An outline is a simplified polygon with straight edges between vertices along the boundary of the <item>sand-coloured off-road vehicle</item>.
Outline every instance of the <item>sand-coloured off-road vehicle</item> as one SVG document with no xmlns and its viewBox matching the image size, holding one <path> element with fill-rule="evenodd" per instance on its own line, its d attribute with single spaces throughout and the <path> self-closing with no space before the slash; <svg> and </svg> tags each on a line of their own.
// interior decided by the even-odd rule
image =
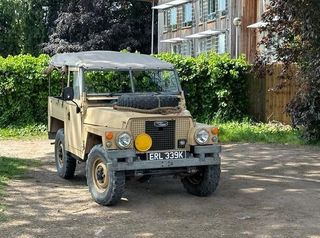
<svg viewBox="0 0 320 238">
<path fill-rule="evenodd" d="M 185 106 L 185 97 L 180 85 L 177 73 L 173 65 L 147 55 L 102 51 L 85 52 L 57 54 L 53 57 L 47 72 L 57 69 L 61 71 L 66 75 L 67 83 L 63 88 L 60 96 L 48 97 L 48 123 L 49 139 L 55 139 L 55 160 L 58 173 L 62 178 L 69 179 L 74 175 L 77 161 L 86 161 L 86 174 L 88 187 L 94 200 L 98 203 L 104 205 L 112 205 L 119 201 L 124 191 L 126 178 L 132 176 L 169 175 L 176 175 L 180 177 L 183 185 L 189 193 L 200 196 L 207 196 L 216 190 L 220 176 L 220 160 L 219 153 L 222 148 L 218 144 L 218 128 L 208 125 L 196 123 Z"/>
</svg>

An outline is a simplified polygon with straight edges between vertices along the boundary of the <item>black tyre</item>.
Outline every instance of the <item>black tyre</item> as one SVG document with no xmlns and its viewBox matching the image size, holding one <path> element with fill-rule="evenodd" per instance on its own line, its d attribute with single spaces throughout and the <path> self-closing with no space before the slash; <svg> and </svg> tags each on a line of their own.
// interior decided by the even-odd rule
<svg viewBox="0 0 320 238">
<path fill-rule="evenodd" d="M 56 134 L 55 141 L 55 161 L 58 175 L 63 178 L 66 179 L 71 179 L 74 175 L 76 167 L 76 160 L 68 154 L 66 150 L 65 150 L 64 129 L 59 129 Z"/>
<path fill-rule="evenodd" d="M 219 165 L 213 165 L 211 166 L 201 167 L 199 172 L 191 176 L 185 177 L 181 180 L 184 186 L 188 193 L 198 196 L 202 197 L 211 195 L 217 188 L 219 183 L 221 170 Z"/>
<path fill-rule="evenodd" d="M 179 100 L 176 96 L 168 95 L 139 95 L 127 94 L 119 97 L 117 105 L 120 106 L 124 107 L 128 107 L 140 109 L 144 109 L 148 110 L 157 108 L 162 107 L 177 107 L 179 104 Z"/>
<path fill-rule="evenodd" d="M 101 145 L 96 145 L 98 146 L 94 146 L 89 154 L 86 166 L 86 170 L 87 182 L 89 189 L 93 199 L 99 204 L 108 206 L 116 204 L 121 198 L 125 188 L 125 175 L 124 171 L 112 171 L 108 165 L 111 162 L 106 152 Z"/>
</svg>

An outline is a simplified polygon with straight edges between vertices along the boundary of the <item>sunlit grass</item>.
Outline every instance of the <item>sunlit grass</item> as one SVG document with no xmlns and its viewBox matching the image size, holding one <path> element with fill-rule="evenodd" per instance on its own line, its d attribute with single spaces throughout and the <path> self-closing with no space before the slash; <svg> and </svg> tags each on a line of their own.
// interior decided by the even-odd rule
<svg viewBox="0 0 320 238">
<path fill-rule="evenodd" d="M 5 128 L 0 128 L 0 139 L 35 139 L 40 138 L 38 139 L 44 138 L 42 139 L 46 138 L 47 134 L 47 129 L 45 125 L 41 124 L 32 124 L 34 125 L 18 126 L 12 126 Z"/>
<path fill-rule="evenodd" d="M 305 144 L 301 136 L 299 130 L 295 129 L 288 125 L 284 125 L 280 123 L 256 123 L 248 121 L 242 122 L 215 122 L 212 124 L 219 126 L 220 130 L 220 141 L 225 143 L 232 142 L 262 143 L 292 144 L 297 145 L 301 145 Z"/>
</svg>

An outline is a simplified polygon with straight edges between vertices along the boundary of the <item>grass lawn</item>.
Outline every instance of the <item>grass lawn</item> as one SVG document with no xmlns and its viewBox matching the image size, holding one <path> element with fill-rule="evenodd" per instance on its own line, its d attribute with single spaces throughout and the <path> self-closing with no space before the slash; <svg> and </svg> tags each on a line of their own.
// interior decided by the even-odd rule
<svg viewBox="0 0 320 238">
<path fill-rule="evenodd" d="M 242 122 L 230 122 L 222 123 L 216 122 L 212 124 L 219 126 L 220 130 L 220 141 L 224 143 L 236 142 L 259 143 L 268 143 L 287 144 L 302 145 L 306 144 L 303 140 L 298 130 L 294 129 L 290 126 L 277 123 L 270 123 L 266 124 L 264 123 Z"/>
<path fill-rule="evenodd" d="M 214 122 L 213 125 L 219 126 L 220 130 L 220 141 L 224 143 L 240 142 L 257 143 L 267 143 L 290 144 L 299 144 L 301 145 L 306 144 L 301 137 L 298 130 L 294 129 L 290 126 L 277 123 L 255 123 L 248 121 L 242 122 Z M 46 125 L 41 124 L 39 125 L 29 125 L 22 127 L 16 127 L 0 128 L 0 139 L 47 139 Z"/>
<path fill-rule="evenodd" d="M 4 215 L 3 214 L 4 209 L 5 211 L 5 207 L 1 202 L 2 197 L 5 195 L 4 190 L 5 187 L 10 179 L 17 178 L 21 177 L 22 176 L 26 173 L 27 169 L 31 167 L 37 166 L 41 163 L 38 161 L 26 159 L 11 158 L 5 157 L 0 157 L 0 222 L 5 220 L 6 219 Z"/>
<path fill-rule="evenodd" d="M 46 125 L 41 124 L 37 125 L 38 124 L 34 124 L 32 125 L 28 125 L 19 127 L 17 126 L 14 127 L 0 128 L 0 139 L 45 139 L 47 136 L 47 130 Z"/>
</svg>

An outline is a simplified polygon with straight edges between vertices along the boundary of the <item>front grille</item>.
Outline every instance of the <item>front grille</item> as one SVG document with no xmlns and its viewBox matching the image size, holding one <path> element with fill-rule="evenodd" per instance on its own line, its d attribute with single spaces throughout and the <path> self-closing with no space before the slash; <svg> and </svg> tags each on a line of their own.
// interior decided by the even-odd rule
<svg viewBox="0 0 320 238">
<path fill-rule="evenodd" d="M 153 139 L 158 139 L 159 143 L 152 142 L 156 149 L 154 150 L 161 150 L 158 148 L 163 148 L 163 150 L 169 150 L 169 148 L 165 148 L 164 147 L 170 147 L 170 150 L 174 149 L 178 149 L 177 140 L 186 140 L 188 137 L 188 133 L 190 128 L 192 124 L 192 121 L 190 117 L 180 117 L 170 118 L 162 117 L 160 118 L 136 118 L 130 120 L 127 128 L 131 131 L 134 139 L 141 133 L 153 133 L 151 126 L 154 126 L 154 121 L 168 121 L 168 128 L 170 123 L 174 123 L 173 129 L 171 124 L 171 131 L 173 131 L 174 135 L 166 132 L 167 129 L 164 129 L 161 136 L 157 136 L 151 135 Z M 174 142 L 173 144 L 171 140 L 170 146 L 168 146 L 167 140 L 171 137 Z M 150 132 L 147 132 L 147 123 L 151 127 Z M 165 146 L 160 145 L 165 142 Z M 166 139 L 163 141 L 163 137 Z M 151 148 L 153 150 L 155 149 Z"/>
<path fill-rule="evenodd" d="M 155 126 L 155 121 L 146 121 L 145 128 L 145 132 L 151 136 L 153 142 L 150 150 L 168 150 L 175 149 L 175 133 L 176 121 L 172 120 L 168 121 L 166 122 L 168 122 L 167 126 L 163 127 L 159 127 Z"/>
</svg>

